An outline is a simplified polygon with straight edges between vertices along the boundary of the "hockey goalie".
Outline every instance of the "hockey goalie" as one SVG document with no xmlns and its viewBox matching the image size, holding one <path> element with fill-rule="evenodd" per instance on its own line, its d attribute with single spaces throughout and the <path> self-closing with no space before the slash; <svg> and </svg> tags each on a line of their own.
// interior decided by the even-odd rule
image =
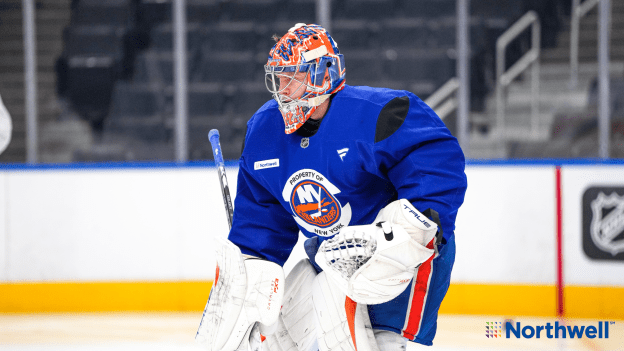
<svg viewBox="0 0 624 351">
<path fill-rule="evenodd" d="M 323 27 L 299 23 L 275 42 L 264 69 L 266 86 L 274 98 L 261 107 L 249 120 L 239 165 L 234 216 L 228 239 L 219 241 L 216 278 L 195 339 L 209 351 L 259 350 L 268 351 L 395 351 L 404 350 L 408 341 L 432 346 L 439 307 L 448 289 L 455 254 L 454 223 L 466 191 L 465 160 L 458 143 L 435 113 L 420 99 L 408 91 L 345 85 L 345 60 L 336 43 Z M 282 268 L 298 239 L 300 231 L 308 238 L 304 244 L 308 258 L 299 262 L 285 278 Z"/>
</svg>

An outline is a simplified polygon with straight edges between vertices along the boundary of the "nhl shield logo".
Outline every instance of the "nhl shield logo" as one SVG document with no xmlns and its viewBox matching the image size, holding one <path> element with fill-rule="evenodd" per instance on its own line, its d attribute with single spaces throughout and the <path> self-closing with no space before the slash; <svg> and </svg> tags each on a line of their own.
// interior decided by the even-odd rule
<svg viewBox="0 0 624 351">
<path fill-rule="evenodd" d="M 600 259 L 614 259 L 619 260 L 624 259 L 624 188 L 602 187 L 593 187 L 586 191 L 584 197 L 584 225 L 583 242 L 584 250 L 589 257 Z M 587 219 L 591 214 L 591 221 Z"/>
<path fill-rule="evenodd" d="M 309 232 L 315 234 L 322 236 L 331 236 L 337 234 L 341 228 L 347 226 L 351 218 L 351 209 L 349 203 L 343 207 L 335 195 L 341 191 L 330 182 L 321 174 L 313 170 L 305 169 L 296 172 L 289 177 L 282 194 L 285 201 L 289 202 L 294 218 L 299 225 Z"/>
<path fill-rule="evenodd" d="M 593 216 L 590 230 L 591 236 L 596 246 L 604 251 L 609 252 L 614 255 L 624 251 L 624 239 L 616 240 L 615 238 L 624 233 L 624 196 L 620 197 L 616 193 L 612 193 L 608 196 L 601 192 L 595 200 L 591 204 Z M 611 210 L 608 214 L 604 215 L 605 210 Z"/>
</svg>

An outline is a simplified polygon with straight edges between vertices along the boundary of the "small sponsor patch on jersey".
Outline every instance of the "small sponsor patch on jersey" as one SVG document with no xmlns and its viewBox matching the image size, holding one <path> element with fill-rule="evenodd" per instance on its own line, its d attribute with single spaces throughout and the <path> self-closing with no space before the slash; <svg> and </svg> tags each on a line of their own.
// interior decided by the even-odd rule
<svg viewBox="0 0 624 351">
<path fill-rule="evenodd" d="M 268 160 L 258 161 L 254 163 L 254 170 L 269 168 L 279 167 L 279 159 L 272 159 Z"/>
<path fill-rule="evenodd" d="M 340 155 L 341 160 L 344 160 L 344 158 L 349 150 L 349 148 L 342 148 L 344 149 L 337 150 L 339 157 Z"/>
</svg>

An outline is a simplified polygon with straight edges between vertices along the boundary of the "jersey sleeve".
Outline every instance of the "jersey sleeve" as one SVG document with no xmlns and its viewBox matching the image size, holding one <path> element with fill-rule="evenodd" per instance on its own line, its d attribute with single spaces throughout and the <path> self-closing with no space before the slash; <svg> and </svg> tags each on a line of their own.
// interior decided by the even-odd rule
<svg viewBox="0 0 624 351">
<path fill-rule="evenodd" d="M 240 248 L 242 253 L 266 259 L 283 266 L 290 254 L 298 239 L 298 228 L 295 221 L 286 211 L 276 198 L 252 177 L 246 166 L 243 157 L 241 159 L 239 170 L 232 229 L 229 234 L 229 239 Z"/>
<path fill-rule="evenodd" d="M 377 123 L 374 148 L 376 161 L 381 172 L 385 173 L 396 189 L 398 197 L 408 199 L 420 212 L 430 208 L 439 213 L 444 236 L 448 238 L 454 231 L 457 212 L 463 201 L 467 186 L 464 155 L 457 141 L 437 115 L 423 102 L 412 93 L 403 97 L 394 98 L 381 110 Z"/>
</svg>

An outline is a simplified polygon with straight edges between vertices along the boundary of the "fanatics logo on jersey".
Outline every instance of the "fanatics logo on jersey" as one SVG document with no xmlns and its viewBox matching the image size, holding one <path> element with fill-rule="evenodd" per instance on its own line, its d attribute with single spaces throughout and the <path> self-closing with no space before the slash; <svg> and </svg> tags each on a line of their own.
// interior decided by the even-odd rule
<svg viewBox="0 0 624 351">
<path fill-rule="evenodd" d="M 283 196 L 284 200 L 290 203 L 291 209 L 294 214 L 294 218 L 299 225 L 311 233 L 323 236 L 331 236 L 337 234 L 341 229 L 349 224 L 351 217 L 351 211 L 350 204 L 346 204 L 343 208 L 335 195 L 341 191 L 330 182 L 321 174 L 313 170 L 305 169 L 296 172 L 290 176 L 283 190 Z"/>
<path fill-rule="evenodd" d="M 624 261 L 624 187 L 591 187 L 585 191 L 583 198 L 583 250 L 588 257 L 595 259 Z"/>
<path fill-rule="evenodd" d="M 340 155 L 341 160 L 344 160 L 344 158 L 346 155 L 349 149 L 350 148 L 342 148 L 344 149 L 337 150 L 339 157 Z"/>
<path fill-rule="evenodd" d="M 268 168 L 279 167 L 279 159 L 269 159 L 271 160 L 258 161 L 254 163 L 254 170 L 256 170 Z"/>
</svg>

